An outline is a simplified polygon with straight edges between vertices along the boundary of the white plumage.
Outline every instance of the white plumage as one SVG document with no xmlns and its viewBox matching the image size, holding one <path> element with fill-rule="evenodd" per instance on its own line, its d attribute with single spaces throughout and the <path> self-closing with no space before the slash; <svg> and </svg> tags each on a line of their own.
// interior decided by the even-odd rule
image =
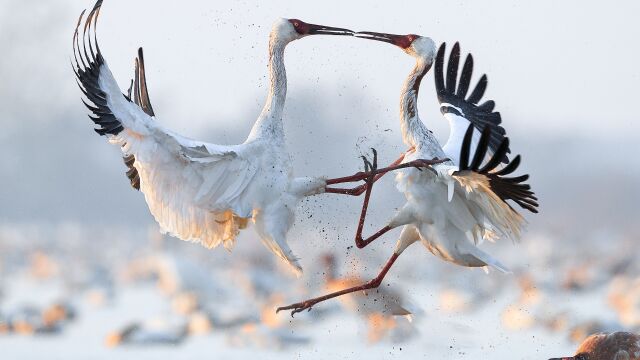
<svg viewBox="0 0 640 360">
<path fill-rule="evenodd" d="M 148 98 L 141 49 L 137 61 L 134 97 L 123 95 L 91 34 L 91 26 L 95 27 L 102 1 L 99 0 L 86 19 L 82 36 L 77 32 L 82 20 L 81 14 L 74 36 L 75 69 L 81 89 L 92 105 L 87 105 L 94 114 L 93 120 L 99 126 L 96 130 L 99 134 L 108 136 L 110 142 L 121 147 L 130 170 L 128 174 L 132 182 L 144 195 L 150 211 L 163 231 L 181 239 L 197 242 L 211 249 L 222 243 L 227 250 L 233 247 L 238 232 L 246 227 L 249 220 L 253 221 L 260 238 L 267 248 L 287 263 L 296 274 L 301 274 L 301 267 L 286 241 L 286 234 L 293 222 L 295 206 L 302 197 L 323 192 L 326 184 L 324 178 L 295 178 L 285 143 L 282 121 L 282 112 L 286 96 L 287 82 L 284 64 L 284 50 L 289 42 L 314 34 L 352 35 L 350 30 L 307 24 L 298 20 L 279 19 L 274 25 L 270 35 L 269 52 L 270 91 L 265 106 L 245 142 L 238 145 L 226 146 L 202 142 L 182 137 L 166 129 L 157 122 Z M 80 48 L 79 37 L 83 40 Z"/>
<path fill-rule="evenodd" d="M 460 151 L 464 134 L 469 125 L 469 121 L 462 116 L 451 113 L 447 113 L 443 116 L 449 121 L 450 127 L 450 134 L 448 140 L 442 148 L 443 151 L 450 160 L 455 164 L 459 164 L 459 159 Z M 476 149 L 479 132 L 475 131 L 472 145 L 472 149 Z"/>
<path fill-rule="evenodd" d="M 464 174 L 458 173 L 458 167 L 450 164 L 440 164 L 432 166 L 437 173 L 407 169 L 399 171 L 396 177 L 398 187 L 405 195 L 407 202 L 389 223 L 390 228 L 406 225 L 396 245 L 394 252 L 398 254 L 418 240 L 432 253 L 444 260 L 468 267 L 480 267 L 489 265 L 503 272 L 508 272 L 506 267 L 477 247 L 485 238 L 494 239 L 498 230 L 501 235 L 511 236 L 515 239 L 519 238 L 520 229 L 524 222 L 523 218 L 492 192 L 485 177 L 471 172 Z M 405 161 L 423 158 L 420 147 L 416 147 L 416 151 L 408 155 Z M 453 189 L 451 199 L 449 201 L 449 188 Z"/>
</svg>

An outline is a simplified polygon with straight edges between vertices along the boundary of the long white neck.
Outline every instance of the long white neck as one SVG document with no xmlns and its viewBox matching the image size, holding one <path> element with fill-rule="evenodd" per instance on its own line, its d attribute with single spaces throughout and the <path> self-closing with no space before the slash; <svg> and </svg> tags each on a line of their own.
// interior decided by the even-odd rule
<svg viewBox="0 0 640 360">
<path fill-rule="evenodd" d="M 287 87 L 287 80 L 284 62 L 284 53 L 287 43 L 279 39 L 272 33 L 269 43 L 269 67 L 270 85 L 267 100 L 261 113 L 254 125 L 247 139 L 249 141 L 259 138 L 268 138 L 272 140 L 280 140 L 284 142 L 284 132 L 282 120 L 282 115 L 286 97 Z"/>
<path fill-rule="evenodd" d="M 418 95 L 420 84 L 423 78 L 428 72 L 431 67 L 431 63 L 422 58 L 417 58 L 416 65 L 407 78 L 401 91 L 400 110 L 400 122 L 403 140 L 406 145 L 416 147 L 421 145 L 421 141 L 426 137 L 434 137 L 431 133 L 419 118 L 417 106 Z"/>
</svg>

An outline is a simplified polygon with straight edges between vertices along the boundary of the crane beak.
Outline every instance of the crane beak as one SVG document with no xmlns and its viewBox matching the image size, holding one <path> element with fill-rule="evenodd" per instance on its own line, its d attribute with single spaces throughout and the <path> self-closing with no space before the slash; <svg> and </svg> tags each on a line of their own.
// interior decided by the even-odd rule
<svg viewBox="0 0 640 360">
<path fill-rule="evenodd" d="M 548 360 L 574 360 L 574 357 L 564 357 L 560 358 L 552 358 Z"/>
<path fill-rule="evenodd" d="M 398 40 L 404 36 L 400 35 L 391 34 L 383 33 L 371 32 L 365 31 L 357 32 L 353 35 L 359 38 L 380 41 L 390 43 L 396 45 Z"/>
<path fill-rule="evenodd" d="M 354 31 L 348 29 L 342 28 L 332 27 L 312 24 L 308 24 L 309 28 L 308 33 L 310 35 L 345 35 L 352 36 L 354 35 Z"/>
</svg>

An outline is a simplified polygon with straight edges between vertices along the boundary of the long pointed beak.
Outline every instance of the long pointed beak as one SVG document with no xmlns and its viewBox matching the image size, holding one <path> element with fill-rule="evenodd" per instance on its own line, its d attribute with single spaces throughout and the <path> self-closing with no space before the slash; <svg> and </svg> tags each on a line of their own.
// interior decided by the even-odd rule
<svg viewBox="0 0 640 360">
<path fill-rule="evenodd" d="M 366 39 L 380 41 L 390 43 L 395 45 L 397 39 L 401 37 L 401 35 L 382 33 L 363 31 L 354 33 L 355 37 Z"/>
<path fill-rule="evenodd" d="M 355 32 L 349 29 L 319 25 L 312 24 L 308 24 L 309 28 L 308 35 L 344 35 L 353 36 Z"/>
<path fill-rule="evenodd" d="M 560 358 L 552 358 L 548 360 L 574 360 L 574 357 L 564 357 Z"/>
</svg>

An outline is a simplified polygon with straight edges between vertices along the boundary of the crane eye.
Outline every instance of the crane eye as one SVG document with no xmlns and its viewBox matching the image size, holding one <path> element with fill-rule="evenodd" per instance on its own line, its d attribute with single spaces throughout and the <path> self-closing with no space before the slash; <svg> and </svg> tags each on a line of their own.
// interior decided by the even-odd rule
<svg viewBox="0 0 640 360">
<path fill-rule="evenodd" d="M 303 35 L 307 33 L 308 31 L 304 22 L 297 19 L 290 19 L 289 21 L 292 26 L 293 26 L 295 31 L 299 34 Z"/>
</svg>

